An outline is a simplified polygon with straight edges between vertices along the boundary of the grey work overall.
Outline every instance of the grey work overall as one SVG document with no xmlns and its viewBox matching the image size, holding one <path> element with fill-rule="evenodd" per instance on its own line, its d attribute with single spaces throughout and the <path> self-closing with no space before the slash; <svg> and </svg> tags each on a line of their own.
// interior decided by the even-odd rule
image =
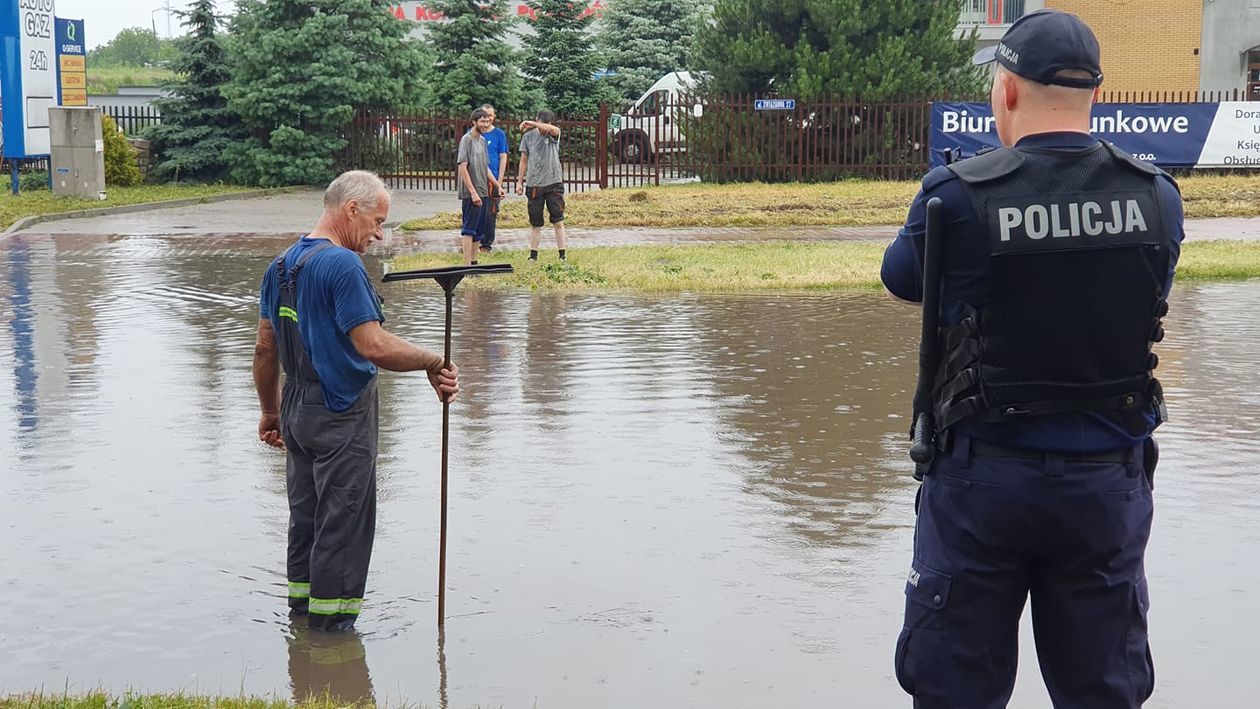
<svg viewBox="0 0 1260 709">
<path fill-rule="evenodd" d="M 297 291 L 301 269 L 311 258 L 332 245 L 326 242 L 309 248 L 291 268 L 286 265 L 288 251 L 276 260 L 279 302 L 277 343 L 285 375 L 281 406 L 281 431 L 287 450 L 287 486 L 290 515 L 287 558 L 288 604 L 296 613 L 309 613 L 310 626 L 328 630 L 349 630 L 361 611 L 374 535 L 376 511 L 376 466 L 378 435 L 378 402 L 375 376 L 348 410 L 338 412 L 327 409 L 318 375 L 309 358 L 298 327 Z"/>
</svg>

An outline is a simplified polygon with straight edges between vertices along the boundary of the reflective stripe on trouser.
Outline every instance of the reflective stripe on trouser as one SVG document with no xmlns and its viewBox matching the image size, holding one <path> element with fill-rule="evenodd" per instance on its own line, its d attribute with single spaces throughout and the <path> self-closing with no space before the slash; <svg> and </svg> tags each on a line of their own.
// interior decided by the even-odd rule
<svg viewBox="0 0 1260 709">
<path fill-rule="evenodd" d="M 314 615 L 330 615 L 343 614 L 358 615 L 361 610 L 363 598 L 339 599 L 325 599 L 311 597 L 309 601 L 309 612 Z"/>
<path fill-rule="evenodd" d="M 290 514 L 287 566 L 290 589 L 304 586 L 309 598 L 290 597 L 290 606 L 310 612 L 312 625 L 348 627 L 360 611 L 365 590 L 375 528 L 378 403 L 375 378 L 365 388 L 356 403 L 344 412 L 332 412 L 325 407 L 321 385 L 287 378 L 282 399 L 281 426 L 287 449 L 287 480 Z"/>
</svg>

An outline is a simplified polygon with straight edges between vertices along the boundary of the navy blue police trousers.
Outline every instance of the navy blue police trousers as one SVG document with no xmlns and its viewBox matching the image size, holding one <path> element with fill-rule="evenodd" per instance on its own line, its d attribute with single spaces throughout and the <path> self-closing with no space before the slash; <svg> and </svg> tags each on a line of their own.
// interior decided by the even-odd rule
<svg viewBox="0 0 1260 709">
<path fill-rule="evenodd" d="M 920 488 L 912 565 L 905 588 L 905 623 L 896 647 L 896 676 L 903 689 L 914 697 L 914 706 L 926 709 L 985 709 L 1006 707 L 1014 688 L 1018 655 L 1018 629 L 1026 598 L 1031 600 L 1031 615 L 1040 670 L 1055 708 L 1138 708 L 1153 692 L 1154 672 L 1147 636 L 1148 594 L 1143 561 L 1153 516 L 1152 488 L 1143 470 L 1141 446 L 1111 454 L 1120 460 L 1106 461 L 1053 454 L 1017 457 L 977 454 L 985 446 L 960 435 L 950 451 L 940 454 Z"/>
</svg>

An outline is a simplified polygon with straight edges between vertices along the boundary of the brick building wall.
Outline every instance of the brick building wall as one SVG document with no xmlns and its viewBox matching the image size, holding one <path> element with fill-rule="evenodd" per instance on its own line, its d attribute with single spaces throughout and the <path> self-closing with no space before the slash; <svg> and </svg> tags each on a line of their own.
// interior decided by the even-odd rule
<svg viewBox="0 0 1260 709">
<path fill-rule="evenodd" d="M 1100 43 L 1104 82 L 1103 91 L 1197 91 L 1199 87 L 1200 46 L 1203 17 L 1203 0 L 1045 0 L 1046 7 L 1074 13 L 1092 28 Z"/>
</svg>

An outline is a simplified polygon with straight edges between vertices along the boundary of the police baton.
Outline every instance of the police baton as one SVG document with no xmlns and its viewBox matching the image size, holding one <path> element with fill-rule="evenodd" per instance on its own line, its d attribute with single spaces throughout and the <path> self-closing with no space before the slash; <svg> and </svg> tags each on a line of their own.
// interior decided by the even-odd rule
<svg viewBox="0 0 1260 709">
<path fill-rule="evenodd" d="M 445 330 L 444 369 L 451 364 L 452 307 L 454 289 L 465 276 L 496 274 L 513 272 L 512 264 L 502 264 L 447 267 L 388 273 L 381 279 L 385 282 L 419 279 L 434 279 L 445 291 Z M 444 627 L 448 500 L 448 451 L 449 429 L 449 401 L 444 398 L 443 405 L 441 455 L 441 501 L 439 555 L 438 627 Z"/>
<path fill-rule="evenodd" d="M 934 457 L 935 424 L 932 412 L 934 383 L 940 355 L 938 334 L 941 268 L 943 245 L 941 218 L 942 200 L 938 197 L 929 198 L 926 208 L 921 337 L 919 353 L 919 376 L 913 403 L 914 414 L 910 455 L 916 466 L 914 476 L 916 480 L 922 480 Z"/>
</svg>

